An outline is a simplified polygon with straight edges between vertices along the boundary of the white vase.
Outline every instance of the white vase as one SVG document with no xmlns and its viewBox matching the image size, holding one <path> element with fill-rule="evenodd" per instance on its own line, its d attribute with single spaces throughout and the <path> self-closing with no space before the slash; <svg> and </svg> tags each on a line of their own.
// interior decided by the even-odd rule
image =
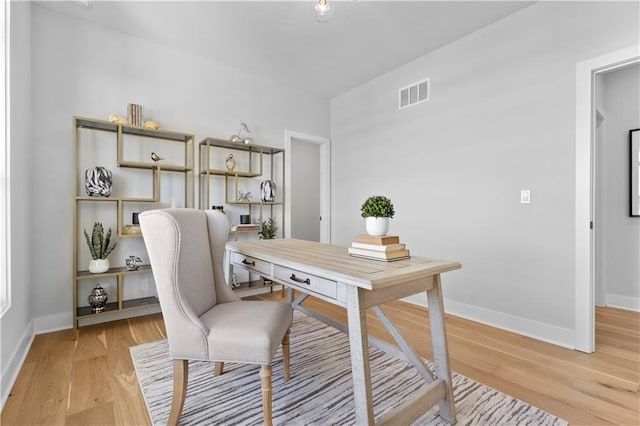
<svg viewBox="0 0 640 426">
<path fill-rule="evenodd" d="M 386 235 L 389 225 L 389 218 L 385 217 L 366 217 L 366 230 L 369 235 L 374 236 L 381 236 Z"/>
<path fill-rule="evenodd" d="M 105 272 L 110 268 L 110 264 L 108 259 L 99 259 L 95 260 L 91 260 L 89 264 L 89 272 L 92 273 L 101 273 Z"/>
</svg>

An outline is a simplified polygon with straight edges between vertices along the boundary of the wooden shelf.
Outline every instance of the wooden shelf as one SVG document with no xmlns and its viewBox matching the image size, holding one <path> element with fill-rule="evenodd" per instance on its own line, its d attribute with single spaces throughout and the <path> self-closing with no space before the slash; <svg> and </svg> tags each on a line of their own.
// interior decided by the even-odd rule
<svg viewBox="0 0 640 426">
<path fill-rule="evenodd" d="M 232 171 L 216 169 L 210 169 L 206 170 L 202 170 L 199 175 L 206 175 L 206 174 L 219 176 L 223 176 L 236 177 L 234 176 L 243 177 L 249 177 L 247 178 L 258 177 L 262 175 L 259 173 L 248 172 Z"/>
<path fill-rule="evenodd" d="M 207 137 L 199 143 L 202 146 L 207 146 L 221 148 L 225 148 L 256 153 L 261 153 L 271 155 L 284 152 L 284 149 L 252 144 L 247 144 L 232 142 L 228 140 L 221 139 L 209 137 Z"/>
<path fill-rule="evenodd" d="M 144 273 L 151 272 L 152 270 L 150 265 L 140 265 L 138 270 L 131 271 L 124 267 L 111 268 L 107 271 L 103 273 L 92 273 L 87 270 L 79 271 L 77 272 L 76 277 L 77 280 L 90 279 L 96 279 L 116 276 L 121 275 L 127 275 Z"/>
<path fill-rule="evenodd" d="M 86 201 L 107 202 L 116 202 L 120 200 L 120 198 L 116 197 L 102 197 L 82 196 L 76 196 L 75 199 L 77 201 Z"/>
<path fill-rule="evenodd" d="M 107 314 L 111 314 L 115 312 L 121 312 L 134 309 L 139 309 L 143 307 L 159 306 L 159 301 L 157 297 L 152 296 L 138 299 L 123 300 L 122 305 L 122 309 L 118 309 L 118 302 L 113 302 L 107 303 L 103 312 L 97 313 L 93 313 L 90 306 L 77 307 L 77 317 L 83 317 L 92 316 L 90 317 L 101 316 Z"/>
<path fill-rule="evenodd" d="M 191 139 L 191 135 L 179 132 L 159 129 L 157 130 L 125 124 L 117 124 L 109 121 L 80 117 L 73 117 L 76 121 L 76 126 L 80 128 L 86 128 L 96 130 L 100 130 L 112 132 L 117 132 L 120 127 L 123 134 L 142 136 L 174 141 L 187 142 Z"/>
<path fill-rule="evenodd" d="M 162 171 L 185 172 L 190 172 L 193 170 L 191 167 L 187 167 L 180 165 L 159 163 L 137 162 L 123 160 L 118 162 L 118 167 L 150 170 L 157 169 Z"/>
<path fill-rule="evenodd" d="M 127 202 L 156 202 L 160 199 L 152 198 L 130 197 L 103 197 L 81 196 L 76 196 L 75 199 L 77 201 L 86 201 L 109 202 L 116 202 L 120 201 Z"/>
<path fill-rule="evenodd" d="M 260 231 L 260 229 L 253 229 L 251 230 L 230 230 L 230 234 L 245 234 L 256 233 Z"/>
<path fill-rule="evenodd" d="M 255 201 L 257 202 L 249 201 L 228 201 L 227 204 L 234 205 L 257 205 L 270 206 L 281 205 L 284 203 L 280 202 L 267 202 Z"/>
</svg>

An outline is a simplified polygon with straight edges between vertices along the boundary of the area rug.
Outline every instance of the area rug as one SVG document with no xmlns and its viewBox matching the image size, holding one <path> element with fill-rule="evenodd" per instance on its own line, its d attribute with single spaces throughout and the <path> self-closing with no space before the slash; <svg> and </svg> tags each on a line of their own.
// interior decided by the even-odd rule
<svg viewBox="0 0 640 426">
<path fill-rule="evenodd" d="M 284 382 L 282 376 L 282 358 L 279 350 L 272 364 L 273 410 L 273 425 L 346 425 L 355 424 L 351 369 L 348 338 L 346 334 L 296 311 L 291 332 L 291 381 Z M 187 394 L 180 425 L 262 425 L 262 402 L 258 372 L 260 366 L 226 363 L 224 375 L 214 377 L 212 362 L 190 362 Z M 456 410 L 458 425 L 566 425 L 567 422 L 542 410 L 454 372 L 453 377 Z M 168 355 L 168 345 L 166 340 L 131 347 L 131 356 L 153 425 L 166 425 L 172 398 L 172 363 Z M 413 367 L 375 348 L 370 348 L 374 413 L 376 419 L 398 406 L 425 383 Z M 416 421 L 415 425 L 445 425 L 449 423 L 440 418 L 437 404 Z"/>
</svg>

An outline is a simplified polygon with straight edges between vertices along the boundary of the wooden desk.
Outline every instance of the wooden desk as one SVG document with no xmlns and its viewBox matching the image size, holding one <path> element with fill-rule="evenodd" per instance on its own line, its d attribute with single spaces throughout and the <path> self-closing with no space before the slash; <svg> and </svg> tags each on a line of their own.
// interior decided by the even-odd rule
<svg viewBox="0 0 640 426">
<path fill-rule="evenodd" d="M 379 420 L 380 424 L 407 424 L 417 419 L 435 404 L 439 403 L 440 415 L 452 424 L 456 421 L 446 335 L 441 287 L 441 273 L 461 268 L 461 263 L 414 257 L 410 259 L 388 263 L 351 257 L 347 252 L 347 248 L 314 242 L 286 239 L 276 239 L 245 242 L 230 242 L 226 245 L 229 278 L 233 272 L 233 267 L 242 267 L 289 287 L 289 299 L 295 308 L 349 333 L 356 417 L 356 425 L 374 424 L 368 348 L 370 344 L 414 365 L 427 383 L 423 389 L 395 411 Z M 378 305 L 424 291 L 427 293 L 434 358 L 435 377 L 394 326 Z M 302 302 L 308 295 L 314 296 L 347 309 L 348 327 L 302 306 Z M 366 308 L 372 308 L 397 342 L 399 348 L 367 335 Z M 293 288 L 303 293 L 296 301 L 292 301 Z"/>
</svg>

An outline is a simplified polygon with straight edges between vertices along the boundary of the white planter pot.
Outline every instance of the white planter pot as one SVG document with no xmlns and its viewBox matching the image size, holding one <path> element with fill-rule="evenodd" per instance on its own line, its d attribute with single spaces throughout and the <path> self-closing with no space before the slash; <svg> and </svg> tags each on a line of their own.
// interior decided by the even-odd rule
<svg viewBox="0 0 640 426">
<path fill-rule="evenodd" d="M 99 259 L 95 260 L 91 260 L 89 266 L 89 272 L 92 273 L 101 273 L 105 272 L 110 268 L 110 264 L 108 259 Z"/>
<path fill-rule="evenodd" d="M 380 218 L 376 217 L 366 217 L 366 230 L 369 235 L 376 236 L 381 236 L 386 235 L 389 225 L 389 218 L 383 217 Z"/>
</svg>

